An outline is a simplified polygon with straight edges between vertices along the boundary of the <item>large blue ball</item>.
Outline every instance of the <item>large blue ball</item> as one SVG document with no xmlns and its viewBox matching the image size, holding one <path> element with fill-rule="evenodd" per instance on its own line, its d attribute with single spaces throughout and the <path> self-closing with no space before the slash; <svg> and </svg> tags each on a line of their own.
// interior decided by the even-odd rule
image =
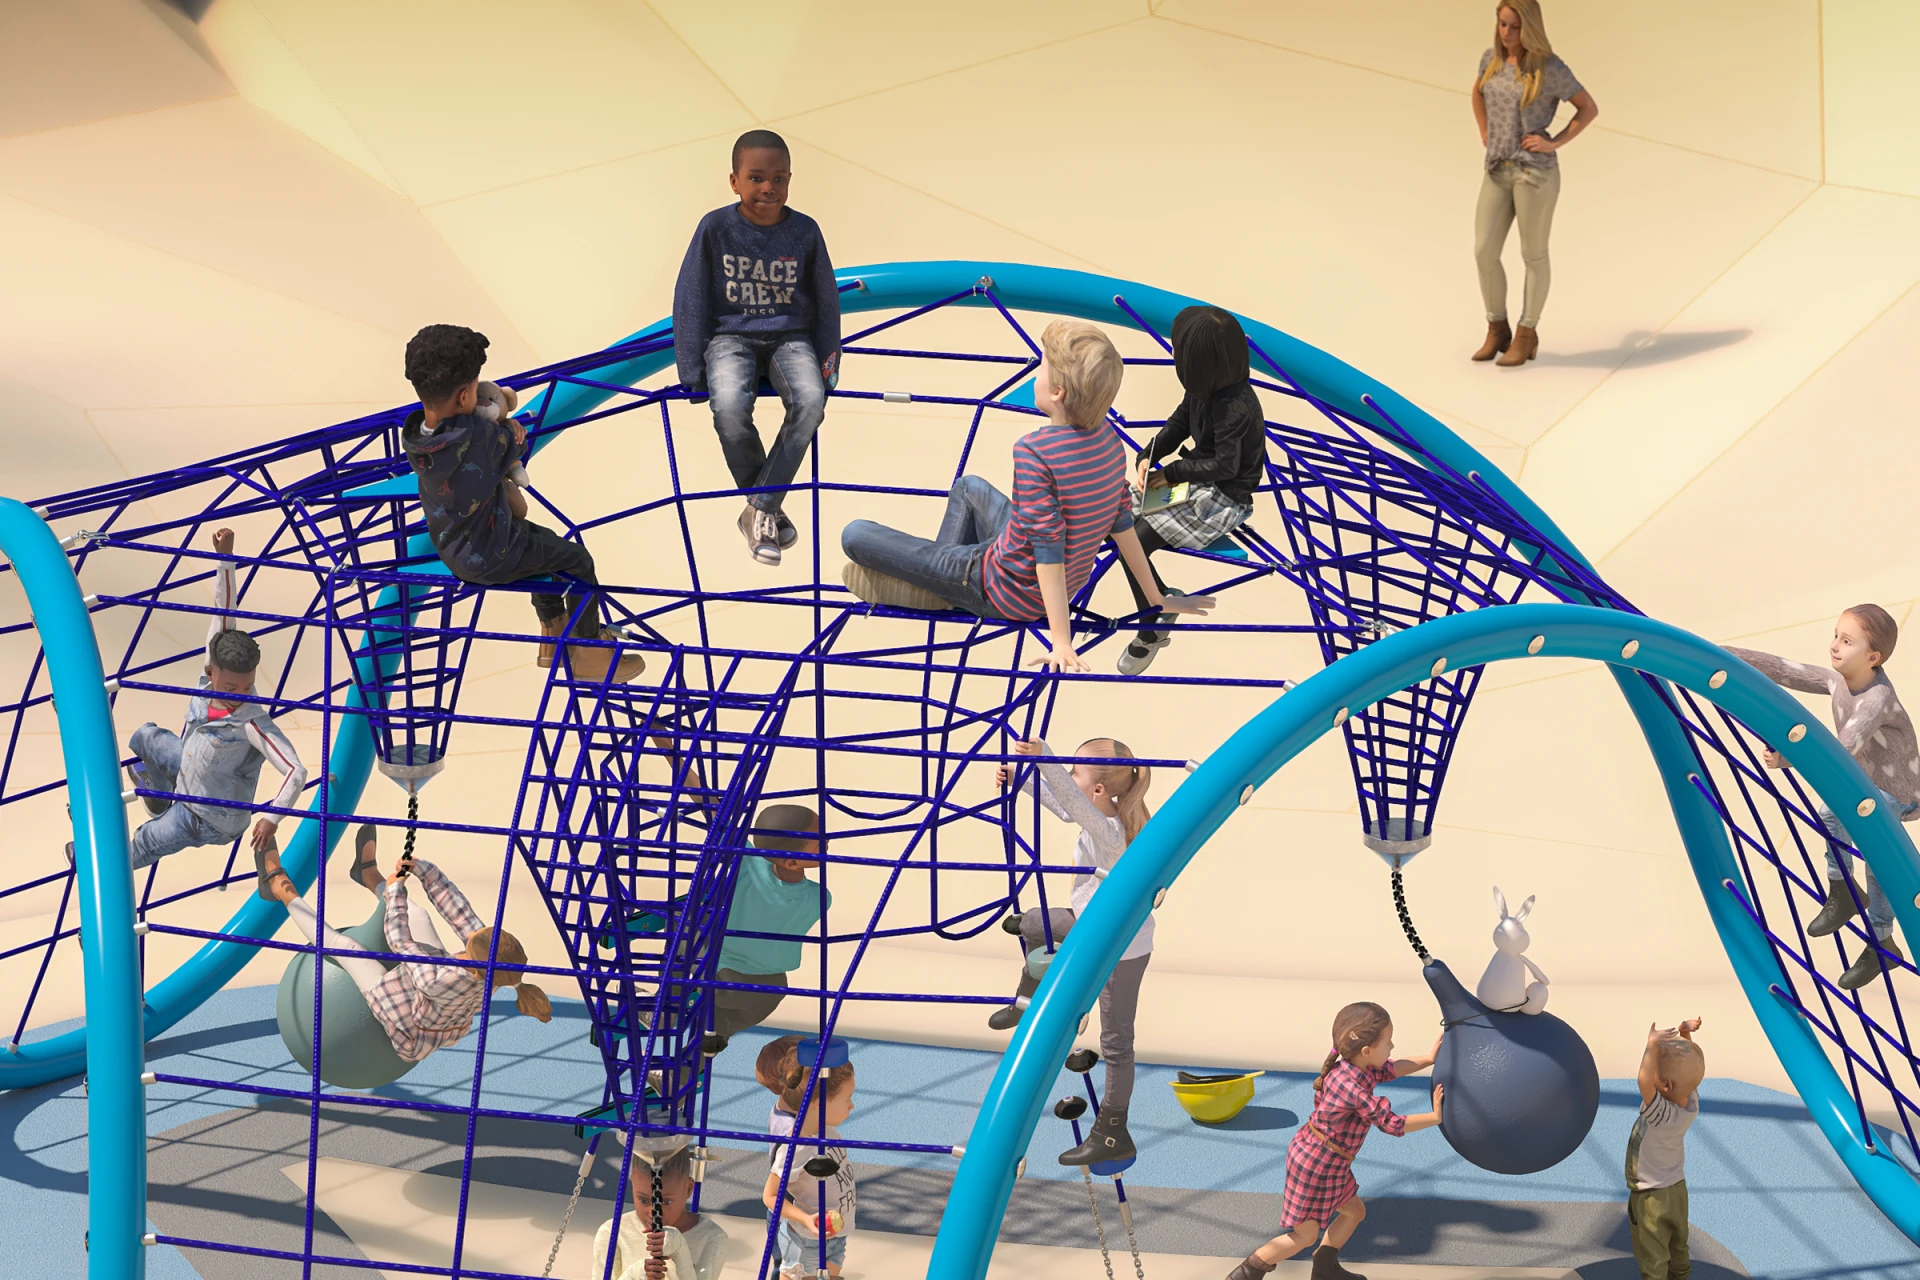
<svg viewBox="0 0 1920 1280">
<path fill-rule="evenodd" d="M 414 1066 L 395 1053 L 386 1030 L 373 1015 L 354 981 L 329 959 L 322 985 L 322 1031 L 320 1049 L 320 1079 L 338 1088 L 367 1089 L 395 1082 Z M 296 1063 L 304 1070 L 312 1070 L 313 954 L 296 954 L 284 972 L 277 992 L 276 1015 L 281 1038 Z M 384 935 L 385 902 L 383 898 L 367 922 L 339 931 L 372 950 L 388 950 Z"/>
<path fill-rule="evenodd" d="M 1446 1027 L 1433 1075 L 1445 1087 L 1441 1130 L 1449 1144 L 1470 1163 L 1497 1174 L 1531 1174 L 1550 1168 L 1574 1152 L 1587 1137 L 1597 1113 L 1600 1095 L 1597 1066 L 1589 1049 L 1574 1028 L 1552 1015 L 1492 1012 L 1464 989 L 1442 962 L 1432 961 L 1424 974 L 1441 1007 Z"/>
</svg>

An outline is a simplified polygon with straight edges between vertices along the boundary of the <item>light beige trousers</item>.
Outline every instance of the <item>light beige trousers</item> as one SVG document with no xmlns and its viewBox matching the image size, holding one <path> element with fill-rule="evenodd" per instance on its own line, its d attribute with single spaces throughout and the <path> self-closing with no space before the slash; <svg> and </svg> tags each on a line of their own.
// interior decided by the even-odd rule
<svg viewBox="0 0 1920 1280">
<path fill-rule="evenodd" d="M 1485 174 L 1475 213 L 1475 258 L 1489 323 L 1507 319 L 1507 277 L 1500 258 L 1510 229 L 1517 219 L 1525 274 L 1520 326 L 1536 328 L 1551 281 L 1548 243 L 1560 185 L 1559 166 L 1544 168 L 1507 160 Z"/>
</svg>

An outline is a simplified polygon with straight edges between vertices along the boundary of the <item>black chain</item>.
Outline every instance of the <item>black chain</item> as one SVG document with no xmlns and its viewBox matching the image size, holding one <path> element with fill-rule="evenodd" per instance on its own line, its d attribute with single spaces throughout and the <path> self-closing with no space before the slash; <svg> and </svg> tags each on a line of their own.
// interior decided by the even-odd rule
<svg viewBox="0 0 1920 1280">
<path fill-rule="evenodd" d="M 405 838 L 402 865 L 403 871 L 409 867 L 413 856 L 417 829 L 418 793 L 410 789 L 408 793 L 408 824 Z"/>
<path fill-rule="evenodd" d="M 1400 923 L 1414 951 L 1423 963 L 1431 963 L 1431 957 L 1416 930 L 1406 904 L 1402 873 L 1399 867 L 1395 866 L 1391 872 L 1392 891 L 1396 909 Z"/>
</svg>

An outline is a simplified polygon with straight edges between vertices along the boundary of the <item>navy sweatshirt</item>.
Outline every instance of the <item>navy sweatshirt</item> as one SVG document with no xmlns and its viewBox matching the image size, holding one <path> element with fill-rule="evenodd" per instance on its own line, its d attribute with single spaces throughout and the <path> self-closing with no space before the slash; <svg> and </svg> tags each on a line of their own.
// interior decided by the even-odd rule
<svg viewBox="0 0 1920 1280">
<path fill-rule="evenodd" d="M 1251 505 L 1255 489 L 1263 482 L 1266 444 L 1263 408 L 1251 384 L 1244 382 L 1222 389 L 1205 398 L 1187 395 L 1139 457 L 1156 463 L 1185 443 L 1183 457 L 1160 468 L 1169 484 L 1196 482 L 1212 484 L 1237 505 Z"/>
<path fill-rule="evenodd" d="M 442 420 L 431 434 L 423 430 L 423 411 L 415 409 L 404 422 L 401 443 L 416 477 L 428 534 L 444 562 L 457 578 L 468 579 L 498 570 L 522 554 L 526 541 L 523 523 L 512 518 L 503 485 L 506 471 L 519 457 L 510 426 L 466 413 Z"/>
<path fill-rule="evenodd" d="M 764 228 L 750 222 L 735 203 L 707 214 L 696 228 L 677 279 L 673 304 L 676 367 L 683 384 L 703 389 L 706 382 L 706 346 L 717 333 L 760 338 L 793 335 L 809 337 L 819 362 L 827 362 L 840 348 L 840 311 L 832 264 L 817 222 L 790 207 L 780 223 Z"/>
</svg>

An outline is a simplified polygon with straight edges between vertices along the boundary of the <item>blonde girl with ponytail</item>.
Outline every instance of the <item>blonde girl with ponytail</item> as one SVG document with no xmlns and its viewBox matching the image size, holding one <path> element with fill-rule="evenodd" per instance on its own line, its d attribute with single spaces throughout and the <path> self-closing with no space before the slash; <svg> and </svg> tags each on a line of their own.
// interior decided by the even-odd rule
<svg viewBox="0 0 1920 1280">
<path fill-rule="evenodd" d="M 1309 1280 L 1361 1280 L 1339 1262 L 1338 1251 L 1351 1237 L 1366 1214 L 1351 1165 L 1371 1128 L 1395 1137 L 1440 1124 L 1444 1088 L 1434 1085 L 1431 1113 L 1404 1117 L 1394 1112 L 1388 1099 L 1375 1095 L 1376 1085 L 1432 1066 L 1440 1043 L 1425 1057 L 1393 1060 L 1393 1024 L 1385 1008 L 1373 1002 L 1357 1002 L 1343 1007 L 1333 1020 L 1331 1048 L 1314 1083 L 1315 1105 L 1311 1117 L 1296 1133 L 1288 1148 L 1280 1234 L 1253 1252 L 1230 1273 L 1227 1280 L 1255 1280 L 1274 1271 L 1278 1263 L 1317 1243 Z"/>
<path fill-rule="evenodd" d="M 1054 759 L 1046 742 L 1036 739 L 1014 743 L 1014 754 L 1037 757 L 1038 799 L 1053 816 L 1080 826 L 1074 861 L 1088 872 L 1077 877 L 1066 908 L 1049 908 L 1045 921 L 1038 906 L 1017 917 L 1024 956 L 1045 952 L 1049 929 L 1055 946 L 1067 935 L 1101 883 L 1151 816 L 1146 800 L 1152 773 L 1119 739 L 1098 738 L 1082 743 L 1073 754 L 1084 759 L 1070 770 Z M 1102 1104 L 1085 1142 L 1060 1156 L 1060 1162 L 1069 1166 L 1128 1159 L 1137 1153 L 1125 1122 L 1134 1080 L 1135 1021 L 1143 976 L 1151 956 L 1155 920 L 1150 913 L 1114 970 L 1100 997 L 1101 1053 L 1106 1065 Z M 1007 1031 L 1018 1023 L 1039 981 L 1031 964 L 1024 963 L 1013 1002 L 990 1015 L 989 1027 Z M 1014 771 L 1002 764 L 997 773 L 998 785 L 1006 788 Z M 1020 790 L 1033 795 L 1034 785 L 1030 776 Z"/>
</svg>

